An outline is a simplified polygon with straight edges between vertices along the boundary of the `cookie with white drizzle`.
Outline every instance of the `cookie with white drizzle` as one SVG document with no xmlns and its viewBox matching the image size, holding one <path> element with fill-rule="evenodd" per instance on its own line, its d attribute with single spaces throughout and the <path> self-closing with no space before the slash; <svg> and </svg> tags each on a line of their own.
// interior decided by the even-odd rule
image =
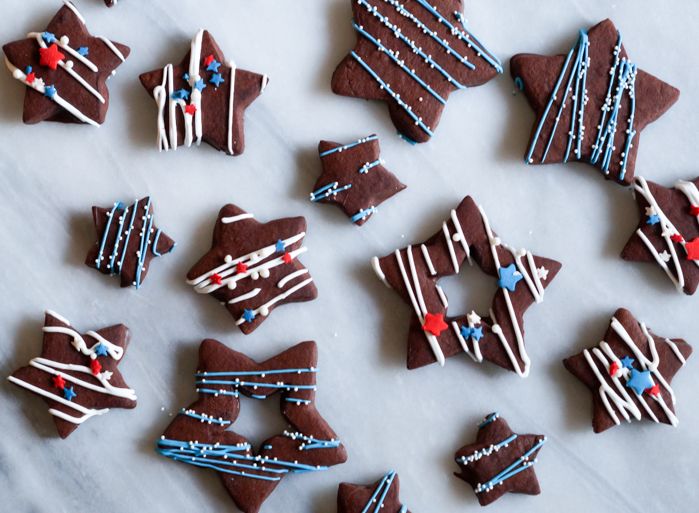
<svg viewBox="0 0 699 513">
<path fill-rule="evenodd" d="M 635 179 L 633 189 L 639 212 L 639 225 L 623 249 L 621 255 L 624 260 L 655 263 L 662 269 L 678 291 L 691 295 L 695 293 L 699 284 L 699 177 L 692 180 L 678 180 L 673 187 L 665 187 L 639 176 Z"/>
<path fill-rule="evenodd" d="M 121 287 L 134 286 L 140 288 L 148 273 L 152 259 L 162 256 L 174 250 L 176 243 L 155 225 L 154 216 L 154 207 L 150 198 L 146 196 L 129 205 L 122 202 L 116 202 L 109 208 L 93 206 L 92 211 L 97 237 L 97 241 L 88 252 L 85 263 L 88 266 L 97 270 L 103 274 L 120 277 Z"/>
<path fill-rule="evenodd" d="M 313 342 L 303 342 L 273 357 L 259 363 L 217 341 L 209 339 L 202 342 L 199 352 L 199 362 L 195 376 L 199 398 L 179 413 L 166 429 L 157 444 L 157 453 L 175 461 L 216 471 L 226 489 L 239 509 L 246 513 L 257 513 L 264 502 L 282 480 L 291 474 L 324 471 L 347 460 L 346 450 L 335 433 L 315 407 L 317 364 L 317 345 Z M 247 438 L 232 429 L 239 414 L 243 396 L 255 400 L 279 400 L 281 414 L 289 424 L 289 428 L 263 442 L 256 449 Z"/>
<path fill-rule="evenodd" d="M 160 151 L 176 150 L 181 146 L 200 145 L 202 141 L 234 157 L 244 152 L 244 117 L 246 109 L 263 93 L 269 81 L 267 76 L 237 68 L 235 62 L 227 59 L 210 33 L 200 29 L 191 41 L 190 50 L 179 65 L 168 64 L 162 68 L 142 74 L 140 80 L 144 88 L 151 94 L 157 105 L 157 131 L 158 147 Z"/>
<path fill-rule="evenodd" d="M 451 92 L 484 84 L 502 72 L 501 62 L 468 30 L 463 13 L 463 0 L 351 0 L 354 19 L 352 23 L 357 36 L 356 46 L 334 70 L 331 85 L 334 94 L 386 102 L 392 121 L 402 136 L 411 142 L 426 142 L 433 136 Z"/>
<path fill-rule="evenodd" d="M 308 250 L 302 243 L 306 233 L 306 220 L 302 217 L 285 218 L 263 223 L 256 221 L 253 214 L 246 212 L 235 205 L 229 204 L 220 209 L 214 229 L 212 247 L 187 273 L 187 282 L 198 294 L 209 294 L 220 302 L 236 320 L 236 324 L 244 334 L 249 334 L 265 321 L 275 308 L 287 303 L 311 301 L 317 297 L 317 289 L 308 271 L 297 258 Z"/>
<path fill-rule="evenodd" d="M 135 408 L 137 398 L 135 392 L 128 387 L 117 366 L 121 363 L 129 341 L 129 332 L 126 326 L 120 324 L 81 334 L 73 328 L 68 320 L 51 311 L 46 311 L 43 332 L 43 342 L 41 355 L 32 359 L 28 365 L 17 370 L 7 378 L 10 382 L 43 398 L 47 403 L 60 437 L 64 439 L 87 420 L 107 413 L 110 408 Z"/>
<path fill-rule="evenodd" d="M 444 366 L 446 358 L 466 354 L 478 363 L 487 360 L 526 378 L 530 370 L 530 360 L 525 349 L 523 318 L 525 312 L 532 304 L 542 302 L 545 291 L 561 269 L 560 262 L 534 255 L 525 249 L 518 250 L 503 243 L 493 231 L 483 209 L 467 196 L 456 209 L 452 209 L 448 218 L 437 233 L 422 243 L 409 246 L 381 258 L 373 257 L 372 267 L 383 283 L 395 290 L 413 310 L 408 335 L 407 368 L 413 369 L 437 362 Z M 497 279 L 497 287 L 489 313 L 482 316 L 473 311 L 467 315 L 447 317 L 448 300 L 438 282 L 440 278 L 457 274 L 466 262 L 471 265 L 475 263 L 484 273 Z"/>
<path fill-rule="evenodd" d="M 481 506 L 487 506 L 507 493 L 520 493 L 537 496 L 541 491 L 534 468 L 540 450 L 548 438 L 542 435 L 517 434 L 512 431 L 506 421 L 495 412 L 484 418 L 478 426 L 477 442 L 462 447 L 455 455 L 456 462 L 460 469 L 455 475 L 472 486 Z"/>
<path fill-rule="evenodd" d="M 341 483 L 338 490 L 337 503 L 337 513 L 410 513 L 409 508 L 401 503 L 399 494 L 400 488 L 399 477 L 395 471 L 389 471 L 376 483 L 369 485 L 360 485 L 348 483 Z"/>
<path fill-rule="evenodd" d="M 585 162 L 600 169 L 605 177 L 626 185 L 632 184 L 641 130 L 659 118 L 677 101 L 680 93 L 677 89 L 640 69 L 629 57 L 623 44 L 622 36 L 611 20 L 604 20 L 588 30 L 580 30 L 575 44 L 566 55 L 547 56 L 531 54 L 517 54 L 511 58 L 511 73 L 517 87 L 521 90 L 535 112 L 537 120 L 532 130 L 525 160 L 526 164 L 564 163 L 570 161 Z"/>
<path fill-rule="evenodd" d="M 591 390 L 593 397 L 593 429 L 596 434 L 627 421 L 647 419 L 677 427 L 679 421 L 675 413 L 676 396 L 670 385 L 674 376 L 684 365 L 692 352 L 691 346 L 682 339 L 671 339 L 655 335 L 643 322 L 639 322 L 628 310 L 621 308 L 615 312 L 603 341 L 598 344 L 564 360 L 565 367 Z"/>
<path fill-rule="evenodd" d="M 23 115 L 23 121 L 29 125 L 45 121 L 54 121 L 68 123 L 83 123 L 100 126 L 105 120 L 109 105 L 109 93 L 106 82 L 131 53 L 128 47 L 99 36 L 91 36 L 85 24 L 85 20 L 72 3 L 67 0 L 43 32 L 32 32 L 24 39 L 4 45 L 5 65 L 15 79 L 26 86 Z"/>
<path fill-rule="evenodd" d="M 378 136 L 373 134 L 348 144 L 343 144 L 327 141 L 320 141 L 318 148 L 323 171 L 317 180 L 309 199 L 313 202 L 331 203 L 340 207 L 355 225 L 361 226 L 376 212 L 379 205 L 406 187 L 384 166 L 384 162 L 380 157 L 380 150 Z"/>
</svg>

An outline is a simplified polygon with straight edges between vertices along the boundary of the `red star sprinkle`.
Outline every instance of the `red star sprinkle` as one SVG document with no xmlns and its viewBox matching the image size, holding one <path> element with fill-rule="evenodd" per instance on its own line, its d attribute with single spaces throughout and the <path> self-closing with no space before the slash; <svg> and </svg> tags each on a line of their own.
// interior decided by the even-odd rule
<svg viewBox="0 0 699 513">
<path fill-rule="evenodd" d="M 655 397 L 659 396 L 660 392 L 659 386 L 658 384 L 654 384 L 651 388 L 647 389 L 648 394 Z"/>
<path fill-rule="evenodd" d="M 685 248 L 687 252 L 687 260 L 699 260 L 699 236 L 693 240 L 685 244 Z"/>
<path fill-rule="evenodd" d="M 236 265 L 236 273 L 238 274 L 242 274 L 248 271 L 248 266 L 245 264 L 241 262 Z"/>
<path fill-rule="evenodd" d="M 672 242 L 679 243 L 684 242 L 684 238 L 679 234 L 673 234 L 671 237 Z"/>
<path fill-rule="evenodd" d="M 690 214 L 691 215 L 695 216 L 699 216 L 699 206 L 696 206 L 692 205 L 689 210 Z"/>
<path fill-rule="evenodd" d="M 422 327 L 424 331 L 427 331 L 435 336 L 439 336 L 442 332 L 448 328 L 448 326 L 444 321 L 443 314 L 438 314 L 426 313 L 424 323 Z"/>
<path fill-rule="evenodd" d="M 213 54 L 209 54 L 204 60 L 204 64 L 207 66 L 209 66 L 215 59 Z"/>
<path fill-rule="evenodd" d="M 293 257 L 287 252 L 286 251 L 282 258 L 283 262 L 287 264 L 289 264 L 293 261 Z"/>
<path fill-rule="evenodd" d="M 217 285 L 221 285 L 222 283 L 222 276 L 217 273 L 213 273 L 215 274 L 211 275 L 210 280 L 211 283 Z"/>
<path fill-rule="evenodd" d="M 60 52 L 57 45 L 54 43 L 47 48 L 39 48 L 40 56 L 40 65 L 49 67 L 50 69 L 55 70 L 57 69 L 58 63 L 64 59 L 65 55 Z"/>
<path fill-rule="evenodd" d="M 185 113 L 190 115 L 194 115 L 196 112 L 196 106 L 193 104 L 188 104 L 185 108 Z"/>
<path fill-rule="evenodd" d="M 65 381 L 63 377 L 59 375 L 53 377 L 53 385 L 57 388 L 62 390 L 65 386 Z"/>
<path fill-rule="evenodd" d="M 27 74 L 26 78 L 26 82 L 29 84 L 33 84 L 36 78 L 36 74 L 34 72 L 30 72 L 32 73 Z"/>
<path fill-rule="evenodd" d="M 612 362 L 610 366 L 609 371 L 610 376 L 614 377 L 617 373 L 619 370 L 619 364 L 616 362 Z"/>
<path fill-rule="evenodd" d="M 91 361 L 91 370 L 92 374 L 96 376 L 100 373 L 102 369 L 102 365 L 100 363 L 97 359 L 95 359 Z"/>
</svg>

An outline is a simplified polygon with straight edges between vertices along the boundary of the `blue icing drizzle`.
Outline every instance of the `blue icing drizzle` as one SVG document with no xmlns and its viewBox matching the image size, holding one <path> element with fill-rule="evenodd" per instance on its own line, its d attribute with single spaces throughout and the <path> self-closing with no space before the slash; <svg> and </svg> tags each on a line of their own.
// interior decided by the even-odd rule
<svg viewBox="0 0 699 513">
<path fill-rule="evenodd" d="M 355 147 L 363 144 L 370 141 L 377 140 L 379 136 L 375 135 L 371 135 L 364 138 L 362 138 L 352 143 L 336 147 L 320 153 L 321 158 L 336 152 L 341 152 Z"/>
<path fill-rule="evenodd" d="M 351 222 L 354 223 L 358 222 L 364 219 L 377 212 L 376 207 L 372 206 L 366 209 L 362 209 L 357 213 L 350 218 Z"/>
<path fill-rule="evenodd" d="M 224 425 L 228 425 L 232 422 L 228 420 L 223 420 L 206 415 L 198 414 L 192 410 L 188 410 L 184 409 L 181 409 L 181 413 L 187 416 L 201 421 L 207 423 L 211 424 Z"/>
<path fill-rule="evenodd" d="M 476 487 L 475 492 L 478 493 L 486 492 L 491 490 L 496 486 L 500 484 L 523 471 L 527 470 L 536 463 L 536 459 L 529 461 L 528 458 L 542 446 L 546 442 L 546 438 L 544 437 L 535 444 L 532 448 L 527 451 L 517 460 L 507 467 L 486 483 L 480 484 Z"/>
<path fill-rule="evenodd" d="M 330 196 L 335 196 L 339 193 L 349 189 L 352 187 L 352 184 L 348 184 L 340 187 L 338 182 L 333 182 L 316 190 L 311 193 L 310 198 L 312 202 L 316 202 L 329 197 Z"/>
<path fill-rule="evenodd" d="M 396 471 L 391 470 L 383 477 L 379 483 L 363 509 L 361 513 L 369 513 L 370 509 L 374 506 L 373 513 L 376 513 L 380 511 L 384 508 L 384 502 L 389 491 L 396 476 Z M 403 513 L 407 512 L 407 506 L 402 506 L 398 513 Z"/>
</svg>

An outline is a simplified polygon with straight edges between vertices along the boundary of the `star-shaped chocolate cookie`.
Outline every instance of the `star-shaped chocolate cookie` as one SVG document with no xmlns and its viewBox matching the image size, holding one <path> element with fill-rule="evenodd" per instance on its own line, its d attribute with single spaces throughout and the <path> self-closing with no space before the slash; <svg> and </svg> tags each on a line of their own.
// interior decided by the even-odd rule
<svg viewBox="0 0 699 513">
<path fill-rule="evenodd" d="M 111 208 L 92 207 L 94 222 L 98 238 L 95 244 L 89 251 L 85 262 L 87 266 L 94 268 L 104 274 L 120 277 L 122 287 L 134 286 L 139 289 L 145 279 L 152 259 L 171 252 L 177 243 L 155 226 L 154 219 L 153 204 L 148 196 L 130 205 L 120 202 L 115 202 Z"/>
<path fill-rule="evenodd" d="M 203 141 L 230 155 L 240 155 L 244 149 L 244 115 L 247 108 L 266 88 L 268 81 L 267 76 L 237 68 L 233 60 L 227 60 L 209 31 L 201 30 L 193 37 L 190 50 L 179 65 L 167 64 L 164 68 L 141 74 L 140 80 L 145 89 L 153 96 L 157 105 L 158 146 L 160 150 L 174 150 L 183 145 L 189 147 L 194 143 L 198 145 Z"/>
<path fill-rule="evenodd" d="M 323 140 L 319 144 L 319 150 L 323 171 L 318 179 L 310 196 L 311 202 L 333 203 L 341 208 L 354 224 L 362 226 L 377 210 L 377 206 L 406 187 L 385 167 L 380 155 L 378 136 L 374 134 L 348 144 L 342 144 Z"/>
<path fill-rule="evenodd" d="M 200 347 L 198 368 L 195 376 L 199 399 L 180 412 L 167 428 L 158 443 L 157 452 L 176 461 L 216 471 L 238 508 L 245 513 L 255 513 L 284 477 L 290 474 L 321 471 L 345 462 L 347 458 L 345 449 L 333 431 L 315 407 L 317 348 L 314 342 L 301 343 L 266 361 L 258 363 L 214 340 L 204 340 Z M 259 448 L 254 448 L 248 439 L 231 429 L 239 414 L 242 395 L 257 400 L 272 398 L 278 392 L 282 417 L 290 424 L 287 430 L 264 441 Z"/>
<path fill-rule="evenodd" d="M 603 341 L 596 345 L 562 361 L 566 368 L 589 388 L 593 395 L 593 418 L 592 423 L 594 432 L 600 433 L 624 421 L 647 419 L 676 426 L 679 422 L 675 414 L 675 394 L 670 385 L 674 376 L 693 352 L 691 346 L 681 339 L 671 339 L 657 336 L 643 323 L 639 323 L 627 309 L 617 309 Z"/>
<path fill-rule="evenodd" d="M 466 197 L 456 209 L 451 210 L 450 215 L 437 233 L 422 243 L 402 249 L 381 258 L 376 257 L 371 261 L 375 272 L 385 284 L 396 291 L 413 309 L 408 337 L 407 368 L 412 369 L 437 362 L 444 366 L 447 357 L 465 354 L 477 362 L 488 360 L 523 377 L 529 375 L 530 361 L 525 349 L 523 320 L 524 312 L 533 304 L 543 301 L 545 291 L 560 270 L 562 264 L 521 249 L 515 249 L 505 244 L 495 235 L 483 210 L 471 197 Z M 458 274 L 465 262 L 477 265 L 485 273 L 497 279 L 497 287 L 489 313 L 482 316 L 473 311 L 467 315 L 447 317 L 448 299 L 438 282 L 440 278 Z"/>
<path fill-rule="evenodd" d="M 31 360 L 28 365 L 17 370 L 8 378 L 10 382 L 44 398 L 53 417 L 59 436 L 64 439 L 88 419 L 105 414 L 112 408 L 135 408 L 137 396 L 127 385 L 117 367 L 123 358 L 129 339 L 129 330 L 122 324 L 80 334 L 74 329 L 68 320 L 53 312 L 47 311 L 45 317 L 43 343 L 41 355 Z"/>
<path fill-rule="evenodd" d="M 530 54 L 518 54 L 511 58 L 511 72 L 516 84 L 524 93 L 536 114 L 537 121 L 532 131 L 525 161 L 529 164 L 560 163 L 571 161 L 585 162 L 599 168 L 605 177 L 626 185 L 632 184 L 641 130 L 665 113 L 679 98 L 679 90 L 638 68 L 629 58 L 622 41 L 621 34 L 610 20 L 605 20 L 588 30 L 581 30 L 576 43 L 567 55 L 546 56 Z"/>
<path fill-rule="evenodd" d="M 484 84 L 502 72 L 501 62 L 467 29 L 463 14 L 463 0 L 352 0 L 353 26 L 357 34 L 357 45 L 338 66 L 333 74 L 331 86 L 334 93 L 341 95 L 387 102 L 392 121 L 402 135 L 412 142 L 427 142 L 433 134 L 451 92 Z"/>
<path fill-rule="evenodd" d="M 491 413 L 479 424 L 476 442 L 462 447 L 456 454 L 456 461 L 462 471 L 454 474 L 468 483 L 473 487 L 481 506 L 485 506 L 495 501 L 507 493 L 521 493 L 531 495 L 537 495 L 541 493 L 537 477 L 533 467 L 537 461 L 537 456 L 546 439 L 544 435 L 517 434 L 512 431 L 506 421 L 496 413 Z"/>
<path fill-rule="evenodd" d="M 399 478 L 395 471 L 389 471 L 382 479 L 371 485 L 360 485 L 345 483 L 339 485 L 337 501 L 338 507 L 338 513 L 367 513 L 371 512 L 394 513 L 411 513 L 406 506 L 402 505 L 399 496 Z"/>
<path fill-rule="evenodd" d="M 63 6 L 54 17 L 43 32 L 32 32 L 24 39 L 4 45 L 5 63 L 14 78 L 27 86 L 24 101 L 23 121 L 29 125 L 43 121 L 55 121 L 69 123 L 84 123 L 100 126 L 105 120 L 109 104 L 109 94 L 106 82 L 129 55 L 130 49 L 123 45 L 89 33 L 84 19 L 72 3 L 65 1 Z"/>
<path fill-rule="evenodd" d="M 188 272 L 187 281 L 198 294 L 210 294 L 225 306 L 245 335 L 251 333 L 265 320 L 273 309 L 285 303 L 310 301 L 317 297 L 317 290 L 308 271 L 297 258 L 308 250 L 303 244 L 307 222 L 303 217 L 285 218 L 265 223 L 256 222 L 253 215 L 229 203 L 220 210 L 214 230 L 212 248 Z"/>
<path fill-rule="evenodd" d="M 667 188 L 638 176 L 634 182 L 634 191 L 640 215 L 640 219 L 638 227 L 625 246 L 621 255 L 626 261 L 654 262 L 661 267 L 678 291 L 688 294 L 694 294 L 699 284 L 699 188 L 699 176 L 692 181 L 678 180 L 672 188 Z"/>
<path fill-rule="evenodd" d="M 119 0 L 105 0 L 105 4 L 109 7 L 113 7 L 113 6 L 117 5 L 118 1 Z"/>
</svg>

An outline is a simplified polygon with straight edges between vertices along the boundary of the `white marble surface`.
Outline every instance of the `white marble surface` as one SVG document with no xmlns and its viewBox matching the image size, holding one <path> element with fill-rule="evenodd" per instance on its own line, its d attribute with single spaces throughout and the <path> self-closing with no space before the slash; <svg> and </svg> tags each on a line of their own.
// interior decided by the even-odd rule
<svg viewBox="0 0 699 513">
<path fill-rule="evenodd" d="M 333 513 L 338 481 L 371 482 L 391 467 L 401 474 L 403 500 L 415 512 L 453 512 L 479 509 L 470 487 L 453 477 L 455 450 L 475 437 L 475 424 L 484 414 L 498 409 L 516 431 L 546 433 L 550 439 L 536 467 L 544 493 L 537 498 L 508 495 L 488 511 L 541 512 L 563 507 L 572 512 L 696 512 L 699 432 L 699 362 L 693 357 L 675 381 L 679 429 L 647 423 L 623 426 L 595 436 L 590 429 L 591 394 L 562 368 L 561 359 L 599 340 L 615 307 L 626 306 L 662 335 L 684 337 L 697 347 L 697 298 L 678 295 L 658 268 L 622 262 L 617 256 L 638 221 L 630 191 L 603 181 L 593 168 L 579 165 L 526 168 L 521 161 L 533 116 L 523 97 L 515 96 L 508 74 L 478 89 L 453 94 L 433 142 L 413 148 L 397 138 L 383 105 L 334 96 L 329 89 L 330 72 L 353 43 L 349 0 L 125 0 L 110 11 L 98 0 L 77 0 L 93 31 L 130 45 L 134 53 L 111 82 L 112 107 L 104 127 L 20 124 L 23 89 L 4 72 L 0 73 L 0 255 L 3 341 L 0 345 L 0 373 L 6 375 L 39 352 L 43 309 L 56 309 L 84 331 L 120 321 L 132 328 L 132 345 L 120 369 L 140 397 L 137 410 L 117 410 L 85 424 L 65 442 L 58 439 L 44 402 L 6 383 L 0 386 L 0 510 L 17 512 L 235 511 L 215 474 L 157 457 L 153 444 L 176 410 L 194 399 L 193 374 L 199 340 L 210 337 L 263 359 L 301 340 L 314 339 L 320 344 L 319 407 L 347 445 L 350 461 L 325 473 L 287 477 L 262 510 L 280 513 Z M 526 315 L 527 341 L 534 368 L 527 381 L 489 365 L 477 366 L 467 358 L 451 358 L 444 369 L 433 366 L 408 373 L 404 365 L 409 309 L 371 273 L 368 259 L 431 234 L 448 212 L 467 193 L 485 206 L 495 229 L 509 242 L 563 261 L 565 267 L 540 304 Z M 505 63 L 517 51 L 551 53 L 569 49 L 579 28 L 611 16 L 622 31 L 631 57 L 642 67 L 683 90 L 679 104 L 644 132 L 636 172 L 663 183 L 695 176 L 699 102 L 696 87 L 699 59 L 693 42 L 699 11 L 697 2 L 539 0 L 535 2 L 473 1 L 466 7 L 471 27 Z M 309 253 L 302 258 L 316 279 L 321 296 L 315 302 L 279 308 L 252 336 L 242 336 L 216 301 L 195 295 L 183 282 L 187 269 L 208 247 L 215 214 L 225 202 L 234 202 L 266 219 L 299 214 L 307 216 Z M 248 110 L 246 153 L 240 158 L 227 158 L 206 146 L 162 155 L 155 150 L 155 107 L 136 79 L 139 73 L 181 58 L 197 28 L 206 26 L 239 66 L 270 74 L 268 91 Z M 382 137 L 383 158 L 409 188 L 387 203 L 367 225 L 357 230 L 335 207 L 311 205 L 306 197 L 320 169 L 315 147 L 320 137 L 346 142 L 375 131 Z M 120 290 L 116 282 L 81 264 L 94 237 L 89 206 L 153 196 L 159 225 L 179 242 L 176 252 L 155 262 L 142 290 Z M 4 0 L 0 5 L 0 41 L 16 40 L 29 30 L 42 29 L 60 3 L 55 0 Z M 445 281 L 454 309 L 488 307 L 493 282 L 468 269 L 463 277 Z M 281 428 L 274 400 L 263 406 L 248 400 L 237 428 L 259 441 Z M 256 418 L 264 429 L 252 431 Z"/>
</svg>

